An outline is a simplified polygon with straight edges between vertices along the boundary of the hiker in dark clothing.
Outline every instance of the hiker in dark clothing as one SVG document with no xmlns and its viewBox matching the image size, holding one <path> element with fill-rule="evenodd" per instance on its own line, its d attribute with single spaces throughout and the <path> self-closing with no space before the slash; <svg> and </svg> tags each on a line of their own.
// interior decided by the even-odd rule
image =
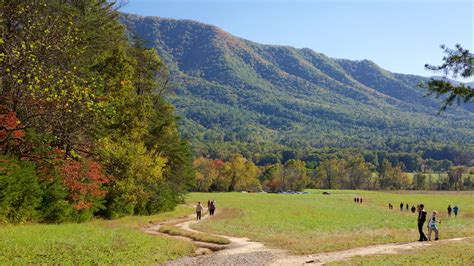
<svg viewBox="0 0 474 266">
<path fill-rule="evenodd" d="M 213 216 L 216 208 L 215 203 L 216 202 L 212 201 L 211 200 L 209 208 L 209 212 L 210 216 Z"/>
<path fill-rule="evenodd" d="M 427 241 L 428 239 L 424 233 L 423 230 L 423 226 L 426 220 L 426 217 L 427 213 L 424 209 L 424 204 L 420 204 L 419 207 L 419 212 L 417 221 L 418 225 L 418 229 L 420 236 L 419 240 L 417 241 Z"/>
<path fill-rule="evenodd" d="M 389 210 L 392 210 L 393 209 L 393 205 L 390 203 L 387 205 L 389 206 Z"/>
<path fill-rule="evenodd" d="M 359 200 L 359 201 L 362 205 L 363 198 L 362 200 L 362 196 Z"/>
<path fill-rule="evenodd" d="M 449 204 L 447 209 L 448 213 L 448 217 L 451 217 L 452 209 L 450 205 Z"/>
<path fill-rule="evenodd" d="M 453 208 L 453 210 L 455 217 L 457 217 L 459 208 L 455 205 Z"/>
<path fill-rule="evenodd" d="M 400 211 L 403 211 L 403 208 L 404 204 L 402 203 L 400 203 Z"/>
<path fill-rule="evenodd" d="M 356 203 L 357 202 L 357 198 L 354 198 L 354 202 Z"/>
<path fill-rule="evenodd" d="M 409 204 L 406 204 L 406 211 L 410 210 L 409 209 Z"/>
<path fill-rule="evenodd" d="M 414 213 L 415 213 L 416 209 L 417 208 L 413 205 L 411 209 L 411 212 Z"/>
</svg>

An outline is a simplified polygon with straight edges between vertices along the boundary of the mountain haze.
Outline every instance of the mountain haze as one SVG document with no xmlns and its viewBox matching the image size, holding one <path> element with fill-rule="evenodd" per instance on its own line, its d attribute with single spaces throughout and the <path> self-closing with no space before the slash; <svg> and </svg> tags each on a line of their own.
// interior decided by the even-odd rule
<svg viewBox="0 0 474 266">
<path fill-rule="evenodd" d="M 392 73 L 381 68 L 369 60 L 356 61 L 332 58 L 307 48 L 299 49 L 287 46 L 263 45 L 231 35 L 216 27 L 189 20 L 178 20 L 123 14 L 122 21 L 130 31 L 139 35 L 150 47 L 155 47 L 160 55 L 167 63 L 178 86 L 171 98 L 181 118 L 181 132 L 190 139 L 198 151 L 216 150 L 222 146 L 263 150 L 272 145 L 295 148 L 333 146 L 338 147 L 361 147 L 371 149 L 407 150 L 410 146 L 425 143 L 468 145 L 474 144 L 474 116 L 472 104 L 459 107 L 453 106 L 448 112 L 437 115 L 440 104 L 436 99 L 424 97 L 425 91 L 415 86 L 420 82 L 425 82 L 427 78 L 418 76 Z"/>
</svg>

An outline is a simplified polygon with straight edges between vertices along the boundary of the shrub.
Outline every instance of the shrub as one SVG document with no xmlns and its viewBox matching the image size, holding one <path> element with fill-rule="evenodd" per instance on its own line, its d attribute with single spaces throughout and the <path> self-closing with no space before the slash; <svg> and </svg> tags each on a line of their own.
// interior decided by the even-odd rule
<svg viewBox="0 0 474 266">
<path fill-rule="evenodd" d="M 35 164 L 27 161 L 21 162 L 17 160 L 3 156 L 0 156 L 0 219 L 9 223 L 18 223 L 33 220 L 37 214 L 36 207 L 40 204 L 42 197 L 42 193 L 40 185 L 38 183 L 35 171 Z"/>
</svg>

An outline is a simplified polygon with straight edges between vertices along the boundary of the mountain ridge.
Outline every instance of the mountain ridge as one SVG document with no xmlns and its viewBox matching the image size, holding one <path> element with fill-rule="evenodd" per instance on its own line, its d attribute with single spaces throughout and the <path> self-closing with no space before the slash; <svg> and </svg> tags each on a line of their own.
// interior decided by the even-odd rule
<svg viewBox="0 0 474 266">
<path fill-rule="evenodd" d="M 402 145 L 412 145 L 427 141 L 465 145 L 473 145 L 474 114 L 469 106 L 455 107 L 441 117 L 436 115 L 440 102 L 424 96 L 425 92 L 415 86 L 418 82 L 428 81 L 426 77 L 388 72 L 369 60 L 335 59 L 307 48 L 297 48 L 279 45 L 264 45 L 231 35 L 218 27 L 191 20 L 181 20 L 123 14 L 121 19 L 128 29 L 136 33 L 158 51 L 170 68 L 175 80 L 180 84 L 170 99 L 176 106 L 178 112 L 182 117 L 182 133 L 189 137 L 198 149 L 210 150 L 214 144 L 236 146 L 264 146 L 279 145 L 293 147 L 343 146 L 387 149 L 388 142 L 398 142 Z"/>
</svg>

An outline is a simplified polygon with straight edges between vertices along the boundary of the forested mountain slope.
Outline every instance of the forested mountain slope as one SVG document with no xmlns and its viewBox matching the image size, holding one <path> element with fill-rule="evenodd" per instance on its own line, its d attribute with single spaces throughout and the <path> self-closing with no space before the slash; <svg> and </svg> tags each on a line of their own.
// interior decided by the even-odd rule
<svg viewBox="0 0 474 266">
<path fill-rule="evenodd" d="M 474 115 L 472 106 L 452 107 L 448 112 L 438 115 L 439 103 L 436 99 L 424 97 L 425 91 L 416 87 L 416 83 L 427 80 L 423 77 L 392 73 L 381 68 L 369 60 L 355 61 L 331 58 L 307 48 L 299 49 L 287 46 L 263 45 L 233 36 L 216 27 L 189 20 L 178 20 L 123 14 L 122 21 L 130 30 L 146 41 L 147 45 L 154 47 L 167 62 L 178 85 L 174 95 L 170 97 L 181 117 L 181 132 L 190 139 L 199 153 L 220 152 L 224 150 L 262 152 L 280 146 L 298 148 L 332 146 L 339 147 L 361 147 L 371 149 L 409 150 L 411 146 L 427 142 L 445 144 L 474 145 Z"/>
</svg>

